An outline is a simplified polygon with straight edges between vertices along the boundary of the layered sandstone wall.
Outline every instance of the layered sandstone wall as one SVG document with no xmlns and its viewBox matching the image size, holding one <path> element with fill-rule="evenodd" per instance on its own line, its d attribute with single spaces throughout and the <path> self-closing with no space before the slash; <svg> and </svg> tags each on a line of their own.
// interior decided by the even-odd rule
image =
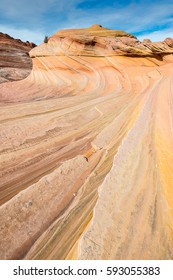
<svg viewBox="0 0 173 280">
<path fill-rule="evenodd" d="M 1 32 L 0 33 L 0 83 L 9 81 L 13 81 L 20 80 L 25 78 L 30 74 L 32 67 L 32 61 L 29 56 L 29 51 L 36 46 L 34 43 L 28 42 L 23 42 L 19 39 L 15 39 L 8 35 Z"/>
</svg>

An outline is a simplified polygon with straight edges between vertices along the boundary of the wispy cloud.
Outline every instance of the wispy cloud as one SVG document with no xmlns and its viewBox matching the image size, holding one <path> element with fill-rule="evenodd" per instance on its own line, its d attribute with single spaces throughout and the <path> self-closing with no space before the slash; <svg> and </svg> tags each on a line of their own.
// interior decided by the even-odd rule
<svg viewBox="0 0 173 280">
<path fill-rule="evenodd" d="M 2 14 L 4 13 L 6 17 L 16 18 L 17 20 L 21 20 L 24 18 L 27 20 L 29 16 L 30 20 L 35 19 L 33 18 L 37 16 L 39 17 L 42 13 L 46 11 L 48 7 L 49 7 L 54 3 L 57 1 L 53 0 L 42 0 L 44 1 L 38 0 L 29 0 L 31 1 L 25 0 L 14 0 L 16 1 L 10 0 L 1 0 L 0 11 Z"/>
<path fill-rule="evenodd" d="M 13 28 L 5 25 L 1 25 L 0 23 L 0 31 L 2 32 L 10 35 L 17 39 L 21 39 L 23 41 L 39 42 L 43 42 L 45 34 L 42 31 L 36 30 L 34 32 L 28 29 L 24 29 Z"/>
<path fill-rule="evenodd" d="M 0 15 L 1 13 L 0 22 L 0 31 L 8 34 L 14 37 L 20 38 L 23 40 L 29 40 L 38 43 L 42 42 L 44 35 L 52 35 L 59 27 L 59 26 L 63 27 L 63 23 L 66 23 L 69 13 L 75 11 L 77 5 L 85 0 L 65 0 L 61 1 L 53 0 L 14 0 L 1 0 L 0 7 Z"/>
<path fill-rule="evenodd" d="M 164 29 L 166 30 L 157 31 L 146 33 L 142 34 L 144 35 L 139 35 L 138 38 L 141 42 L 144 39 L 149 38 L 147 39 L 152 39 L 153 42 L 160 42 L 164 40 L 164 39 L 170 37 L 168 38 L 173 38 L 173 29 Z"/>
<path fill-rule="evenodd" d="M 65 12 L 69 13 L 72 8 L 72 10 L 80 3 L 85 1 L 83 0 L 65 0 L 61 1 L 53 0 L 14 0 L 16 1 L 10 0 L 1 0 L 0 11 L 2 16 L 3 14 L 7 17 L 21 21 L 25 19 L 27 23 L 28 19 L 30 21 L 39 19 L 43 16 L 44 18 L 45 13 L 50 11 L 53 12 L 60 13 Z"/>
<path fill-rule="evenodd" d="M 140 1 L 130 0 L 113 1 L 107 0 L 98 2 L 94 0 L 65 0 L 61 1 L 53 0 L 14 0 L 1 0 L 0 11 L 2 16 L 0 20 L 1 26 L 9 27 L 9 33 L 14 30 L 18 30 L 17 37 L 21 37 L 22 33 L 29 34 L 29 40 L 36 41 L 38 43 L 42 34 L 47 35 L 51 35 L 58 30 L 64 28 L 74 28 L 87 27 L 95 23 L 99 23 L 106 27 L 116 29 L 122 29 L 132 33 L 138 35 L 142 38 L 143 34 L 149 34 L 151 39 L 154 40 L 161 38 L 162 30 L 170 33 L 168 34 L 166 32 L 164 37 L 168 37 L 171 33 L 169 31 L 173 26 L 173 1 L 171 0 L 164 2 L 160 0 L 138 0 Z M 10 35 L 14 36 L 14 32 Z"/>
</svg>

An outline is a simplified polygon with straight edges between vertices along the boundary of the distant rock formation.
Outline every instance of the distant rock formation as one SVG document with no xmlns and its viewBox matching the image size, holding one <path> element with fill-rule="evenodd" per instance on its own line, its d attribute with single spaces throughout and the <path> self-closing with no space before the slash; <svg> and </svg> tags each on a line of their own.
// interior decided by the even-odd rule
<svg viewBox="0 0 173 280">
<path fill-rule="evenodd" d="M 30 74 L 32 67 L 32 61 L 29 56 L 28 53 L 30 50 L 36 46 L 34 43 L 28 41 L 24 42 L 23 42 L 19 39 L 15 39 L 8 35 L 1 32 L 0 33 L 0 83 L 6 82 L 9 81 L 15 81 L 20 80 L 25 78 Z"/>
</svg>

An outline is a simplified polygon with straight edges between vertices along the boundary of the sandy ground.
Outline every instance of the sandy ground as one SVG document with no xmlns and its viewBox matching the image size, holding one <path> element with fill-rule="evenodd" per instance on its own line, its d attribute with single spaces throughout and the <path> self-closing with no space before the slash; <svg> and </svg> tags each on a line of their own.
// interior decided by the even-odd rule
<svg viewBox="0 0 173 280">
<path fill-rule="evenodd" d="M 153 58 L 132 58 L 116 56 L 106 57 L 41 57 L 33 59 L 34 68 L 30 76 L 23 81 L 4 84 L 0 85 L 0 153 L 0 217 L 1 221 L 0 240 L 0 259 L 7 259 L 172 259 L 173 235 L 173 81 L 173 59 L 171 55 L 161 60 Z"/>
</svg>

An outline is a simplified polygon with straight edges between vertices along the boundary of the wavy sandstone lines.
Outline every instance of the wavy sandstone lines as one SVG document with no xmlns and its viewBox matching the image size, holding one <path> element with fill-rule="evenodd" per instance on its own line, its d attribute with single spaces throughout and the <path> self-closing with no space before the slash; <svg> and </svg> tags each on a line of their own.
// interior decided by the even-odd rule
<svg viewBox="0 0 173 280">
<path fill-rule="evenodd" d="M 31 51 L 33 59 L 33 69 L 31 75 L 23 81 L 3 84 L 0 87 L 1 105 L 0 118 L 1 122 L 0 129 L 1 133 L 0 142 L 1 155 L 0 160 L 0 214 L 1 218 L 0 245 L 0 259 L 154 259 L 172 259 L 173 231 L 172 219 L 173 215 L 172 201 L 173 173 L 173 142 L 172 131 L 173 118 L 172 66 L 173 60 L 170 48 L 166 42 L 157 47 L 148 43 L 148 47 L 141 45 L 134 36 L 115 31 L 109 32 L 99 26 L 95 26 L 86 30 L 81 30 L 56 34 L 50 38 L 48 44 L 43 44 Z M 168 54 L 158 57 L 158 53 L 151 55 L 151 47 Z M 134 57 L 128 55 L 133 49 L 135 53 Z"/>
<path fill-rule="evenodd" d="M 157 118 L 159 118 L 160 112 L 155 115 L 156 107 L 156 103 L 160 101 L 161 95 L 166 86 L 162 83 L 153 91 L 135 124 L 121 145 L 115 158 L 112 168 L 99 189 L 99 198 L 94 211 L 94 216 L 91 227 L 80 241 L 80 258 L 89 259 L 95 258 L 104 259 L 138 259 L 143 258 L 147 259 L 154 258 L 172 258 L 172 223 L 168 216 L 172 213 L 171 202 L 171 188 L 173 181 L 172 176 L 168 177 L 167 183 L 163 178 L 168 173 L 172 174 L 172 169 L 171 165 L 172 157 L 171 153 L 172 149 L 171 145 L 167 155 L 158 156 L 160 153 L 158 144 L 159 124 Z M 164 168 L 163 157 L 167 163 L 166 168 Z M 99 234 L 100 229 L 104 230 L 101 237 Z M 168 126 L 167 134 L 170 134 L 170 127 Z M 168 109 L 168 105 L 165 103 L 166 109 Z M 168 197 L 164 194 L 167 192 Z M 159 248 L 157 252 L 155 248 Z"/>
</svg>

